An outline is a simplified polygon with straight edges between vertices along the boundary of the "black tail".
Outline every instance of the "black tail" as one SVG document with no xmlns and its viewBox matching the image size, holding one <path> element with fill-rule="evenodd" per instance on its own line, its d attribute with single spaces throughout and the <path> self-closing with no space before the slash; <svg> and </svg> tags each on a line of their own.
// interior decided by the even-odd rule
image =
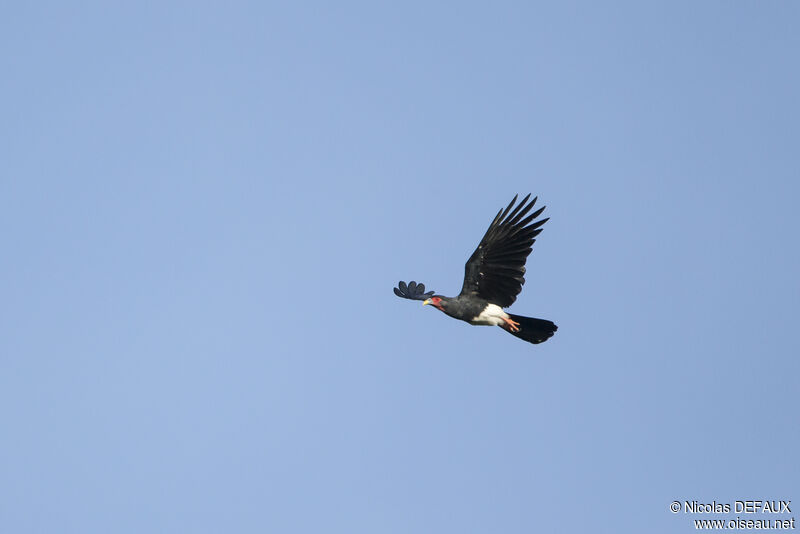
<svg viewBox="0 0 800 534">
<path fill-rule="evenodd" d="M 507 329 L 511 334 L 530 343 L 537 344 L 545 341 L 551 337 L 558 328 L 552 321 L 509 314 L 509 318 L 519 324 L 519 332 L 513 332 Z"/>
</svg>

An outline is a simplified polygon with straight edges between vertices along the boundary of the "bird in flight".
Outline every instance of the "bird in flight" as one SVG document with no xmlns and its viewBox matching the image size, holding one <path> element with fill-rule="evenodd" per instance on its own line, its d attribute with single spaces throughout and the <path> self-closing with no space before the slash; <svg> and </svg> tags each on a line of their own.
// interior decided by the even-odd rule
<svg viewBox="0 0 800 534">
<path fill-rule="evenodd" d="M 423 305 L 429 304 L 450 316 L 475 325 L 499 326 L 516 337 L 535 344 L 543 342 L 550 338 L 558 328 L 554 323 L 548 320 L 510 314 L 502 310 L 514 303 L 524 284 L 525 263 L 537 235 L 542 231 L 541 227 L 549 218 L 534 221 L 545 210 L 544 206 L 528 215 L 538 198 L 529 201 L 530 193 L 515 208 L 516 194 L 508 206 L 498 212 L 476 249 L 467 261 L 462 289 L 457 297 L 437 296 L 434 291 L 425 292 L 425 285 L 421 283 L 400 281 L 394 292 L 398 297 L 423 301 Z"/>
</svg>

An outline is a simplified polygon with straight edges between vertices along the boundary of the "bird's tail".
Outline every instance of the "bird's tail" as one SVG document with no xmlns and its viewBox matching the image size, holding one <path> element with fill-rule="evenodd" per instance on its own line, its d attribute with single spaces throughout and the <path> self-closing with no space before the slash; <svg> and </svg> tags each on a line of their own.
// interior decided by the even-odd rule
<svg viewBox="0 0 800 534">
<path fill-rule="evenodd" d="M 515 336 L 531 343 L 536 344 L 543 342 L 550 338 L 558 328 L 552 321 L 541 319 L 508 314 L 510 319 L 519 323 L 519 331 L 515 332 L 505 329 Z"/>
</svg>

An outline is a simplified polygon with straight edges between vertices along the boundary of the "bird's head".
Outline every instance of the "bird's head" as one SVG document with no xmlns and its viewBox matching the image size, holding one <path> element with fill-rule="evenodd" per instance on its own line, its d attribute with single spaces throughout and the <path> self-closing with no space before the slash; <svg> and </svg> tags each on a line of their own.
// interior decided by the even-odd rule
<svg viewBox="0 0 800 534">
<path fill-rule="evenodd" d="M 435 295 L 423 301 L 423 305 L 430 304 L 442 311 L 444 311 L 444 307 L 446 306 L 446 302 L 443 297 Z"/>
</svg>

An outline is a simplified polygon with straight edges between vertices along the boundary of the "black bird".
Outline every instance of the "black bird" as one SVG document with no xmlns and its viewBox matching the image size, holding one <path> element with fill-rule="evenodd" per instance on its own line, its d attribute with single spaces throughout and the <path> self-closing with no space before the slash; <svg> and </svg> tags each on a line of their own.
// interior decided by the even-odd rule
<svg viewBox="0 0 800 534">
<path fill-rule="evenodd" d="M 499 211 L 477 247 L 465 265 L 465 275 L 461 293 L 456 297 L 436 296 L 433 291 L 425 292 L 425 286 L 421 283 L 400 281 L 394 292 L 398 297 L 423 301 L 423 305 L 431 304 L 446 314 L 474 325 L 486 325 L 499 326 L 516 337 L 535 344 L 546 341 L 557 330 L 557 326 L 551 321 L 506 313 L 503 308 L 512 306 L 524 283 L 525 263 L 537 235 L 542 231 L 541 227 L 549 218 L 533 221 L 544 211 L 544 206 L 528 215 L 537 198 L 528 203 L 530 193 L 515 207 L 517 195 L 506 208 Z"/>
</svg>

